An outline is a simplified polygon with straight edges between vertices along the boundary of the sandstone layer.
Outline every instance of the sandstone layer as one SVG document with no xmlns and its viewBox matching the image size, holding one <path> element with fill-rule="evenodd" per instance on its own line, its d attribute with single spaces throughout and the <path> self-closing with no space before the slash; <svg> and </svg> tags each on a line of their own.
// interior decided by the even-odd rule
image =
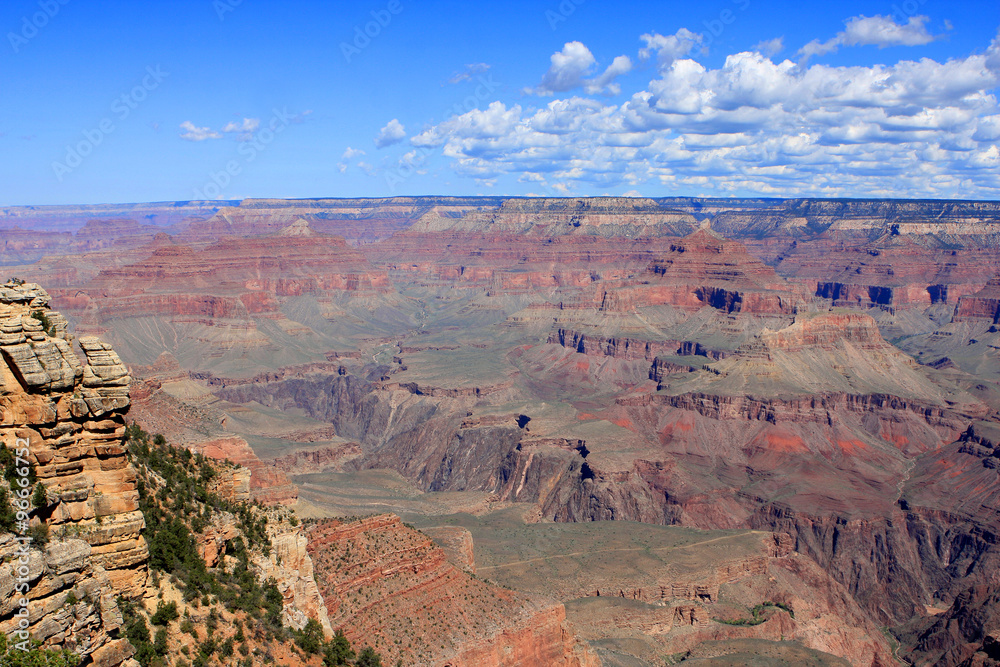
<svg viewBox="0 0 1000 667">
<path fill-rule="evenodd" d="M 0 435 L 9 451 L 28 449 L 26 456 L 46 490 L 46 505 L 38 510 L 32 522 L 45 521 L 53 540 L 46 548 L 30 550 L 29 631 L 46 646 L 65 646 L 103 666 L 122 665 L 133 653 L 127 640 L 115 638 L 123 620 L 115 602 L 116 596 L 141 597 L 146 586 L 148 549 L 141 534 L 145 523 L 139 508 L 135 474 L 122 443 L 128 406 L 129 373 L 113 350 L 96 338 L 86 336 L 78 341 L 87 363 L 78 360 L 63 316 L 49 309 L 49 296 L 37 285 L 8 283 L 0 289 L 0 344 L 2 385 Z M 14 614 L 17 598 L 12 563 L 1 566 L 6 569 L 0 630 L 8 633 L 18 625 Z M 16 550 L 12 534 L 3 536 L 8 555 Z M 79 601 L 68 605 L 71 596 Z"/>
<path fill-rule="evenodd" d="M 503 589 L 471 577 L 448 562 L 443 551 L 424 535 L 402 525 L 401 520 L 391 514 L 345 522 L 333 520 L 319 523 L 310 530 L 309 547 L 333 628 L 342 628 L 352 641 L 372 644 L 389 665 L 400 659 L 407 663 L 460 667 L 535 667 L 596 667 L 599 662 L 565 625 L 565 610 L 561 604 Z"/>
</svg>

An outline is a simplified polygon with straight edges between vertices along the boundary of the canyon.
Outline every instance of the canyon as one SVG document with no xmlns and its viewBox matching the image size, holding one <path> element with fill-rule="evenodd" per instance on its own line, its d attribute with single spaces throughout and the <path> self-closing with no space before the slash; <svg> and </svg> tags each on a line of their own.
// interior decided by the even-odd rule
<svg viewBox="0 0 1000 667">
<path fill-rule="evenodd" d="M 565 664 L 660 664 L 664 655 L 689 654 L 692 660 L 751 649 L 769 655 L 815 654 L 831 664 L 890 665 L 895 657 L 880 629 L 886 626 L 903 644 L 898 655 L 957 663 L 996 651 L 992 628 L 973 629 L 994 592 L 998 557 L 1000 351 L 1000 206 L 993 202 L 841 200 L 401 197 L 382 200 L 253 200 L 129 209 L 8 212 L 0 224 L 9 274 L 45 285 L 60 316 L 50 319 L 57 335 L 73 324 L 100 387 L 81 370 L 81 401 L 131 401 L 132 418 L 195 452 L 241 466 L 232 492 L 317 520 L 305 533 L 331 624 L 362 628 L 390 656 L 418 656 L 437 664 L 542 664 L 558 652 Z M 673 579 L 623 575 L 597 587 L 548 587 L 491 573 L 505 553 L 491 550 L 489 517 L 517 517 L 511 524 L 542 532 L 563 525 L 637 525 L 766 536 L 781 541 L 780 555 L 756 544 L 742 555 L 708 554 L 712 572 L 740 561 L 753 574 L 724 582 L 733 603 L 673 596 Z M 513 590 L 495 599 L 518 622 L 419 629 L 427 641 L 404 652 L 386 639 L 424 594 L 440 601 L 440 619 L 462 616 L 434 588 L 482 596 L 487 584 L 467 578 L 469 569 Z M 21 359 L 37 326 L 2 331 L 13 380 L 41 391 L 65 391 L 77 370 L 58 343 Z M 761 624 L 743 627 L 719 622 L 766 601 L 788 603 L 797 616 L 768 606 Z M 125 421 L 103 416 L 82 422 L 90 439 L 110 438 Z M 348 559 L 359 575 L 349 577 L 323 558 L 349 544 L 367 545 Z M 396 610 L 396 622 L 359 598 L 358 576 L 372 583 L 369 595 Z M 506 637 L 517 660 L 484 653 L 488 637 Z M 805 613 L 810 589 L 835 602 Z M 550 539 L 551 551 L 529 559 L 581 551 Z M 406 544 L 416 560 L 402 563 L 389 544 Z M 608 585 L 630 603 L 595 599 Z M 355 519 L 345 517 L 386 512 L 403 518 Z M 401 521 L 427 529 L 431 539 L 409 530 Z M 822 628 L 849 628 L 831 640 Z M 651 593 L 670 583 L 671 597 Z M 537 627 L 532 645 L 524 628 Z"/>
</svg>

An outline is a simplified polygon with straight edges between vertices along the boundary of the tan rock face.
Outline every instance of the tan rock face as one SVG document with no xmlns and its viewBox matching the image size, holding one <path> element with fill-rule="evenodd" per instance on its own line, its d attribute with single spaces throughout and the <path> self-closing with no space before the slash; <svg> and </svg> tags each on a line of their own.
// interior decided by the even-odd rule
<svg viewBox="0 0 1000 667">
<path fill-rule="evenodd" d="M 279 520 L 268 521 L 268 533 L 272 543 L 272 550 L 269 557 L 255 559 L 253 563 L 263 580 L 272 577 L 276 580 L 278 588 L 284 596 L 284 605 L 282 621 L 285 626 L 302 629 L 310 618 L 315 618 L 321 623 L 327 636 L 332 637 L 333 631 L 324 601 L 314 576 L 313 563 L 307 549 L 308 541 L 301 524 L 294 527 L 287 522 Z"/>
<path fill-rule="evenodd" d="M 47 491 L 48 506 L 35 513 L 49 525 L 51 542 L 43 549 L 30 549 L 29 632 L 47 646 L 64 646 L 108 667 L 119 665 L 131 657 L 133 648 L 125 641 L 110 636 L 122 623 L 115 600 L 118 595 L 136 597 L 146 589 L 148 550 L 141 533 L 145 523 L 139 510 L 136 477 L 124 447 L 125 415 L 129 406 L 129 373 L 111 347 L 91 336 L 79 340 L 86 364 L 76 356 L 63 316 L 48 309 L 48 295 L 38 285 L 9 283 L 0 289 L 0 439 L 9 449 L 28 448 L 27 457 Z M 14 588 L 12 562 L 0 566 L 0 628 L 7 633 L 18 624 L 14 614 L 17 599 L 24 593 Z M 0 554 L 15 556 L 19 544 L 10 533 L 0 536 Z"/>
</svg>

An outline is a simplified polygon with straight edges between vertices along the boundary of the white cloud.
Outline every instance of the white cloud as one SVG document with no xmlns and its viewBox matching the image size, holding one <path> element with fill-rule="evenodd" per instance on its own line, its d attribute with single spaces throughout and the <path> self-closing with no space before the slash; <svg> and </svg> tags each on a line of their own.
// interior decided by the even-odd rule
<svg viewBox="0 0 1000 667">
<path fill-rule="evenodd" d="M 197 127 L 190 121 L 185 121 L 180 124 L 181 129 L 186 130 L 179 136 L 185 140 L 194 141 L 202 141 L 208 139 L 214 139 L 221 138 L 221 134 L 212 130 L 208 127 Z"/>
<path fill-rule="evenodd" d="M 584 77 L 595 64 L 596 60 L 588 48 L 580 42 L 576 41 L 566 43 L 561 51 L 552 54 L 550 68 L 543 77 L 537 89 L 538 94 L 551 94 L 555 92 L 565 92 L 583 86 Z"/>
<path fill-rule="evenodd" d="M 926 28 L 927 16 L 911 16 L 905 24 L 901 25 L 896 23 L 893 17 L 879 15 L 868 17 L 862 15 L 848 19 L 845 23 L 845 30 L 840 32 L 833 38 L 825 42 L 813 40 L 800 49 L 799 54 L 806 59 L 816 55 L 821 55 L 835 51 L 842 46 L 861 46 L 872 45 L 882 48 L 893 46 L 917 46 L 929 43 L 935 39 Z"/>
<path fill-rule="evenodd" d="M 579 88 L 584 88 L 588 94 L 618 94 L 621 88 L 613 81 L 619 76 L 632 70 L 631 60 L 625 55 L 616 57 L 603 73 L 593 78 L 587 78 L 597 64 L 595 57 L 583 43 L 575 41 L 566 43 L 561 51 L 555 53 L 550 57 L 551 64 L 537 88 L 525 88 L 524 93 L 546 96 L 559 92 L 566 92 Z"/>
<path fill-rule="evenodd" d="M 338 164 L 338 169 L 340 173 L 345 173 L 349 166 L 348 161 L 366 155 L 365 151 L 361 149 L 356 149 L 348 146 L 344 151 Z M 367 164 L 359 160 L 358 164 L 359 166 Z"/>
<path fill-rule="evenodd" d="M 753 50 L 765 56 L 770 58 L 779 53 L 784 49 L 784 37 L 779 37 L 769 40 L 761 41 L 753 47 Z"/>
<path fill-rule="evenodd" d="M 522 176 L 522 181 L 575 191 L 584 183 L 596 191 L 616 191 L 619 186 L 670 193 L 682 189 L 719 195 L 770 193 L 786 196 L 843 196 L 1000 197 L 1000 176 L 997 171 L 1000 112 L 995 93 L 1000 81 L 1000 37 L 984 52 L 942 62 L 927 58 L 866 66 L 801 65 L 788 60 L 775 61 L 758 50 L 732 54 L 716 69 L 669 51 L 649 85 L 634 91 L 625 103 L 613 104 L 579 95 L 554 100 L 538 109 L 498 102 L 452 117 L 410 138 L 413 146 L 440 147 L 457 173 L 485 181 L 506 174 Z M 552 89 L 574 86 L 593 95 L 604 81 L 587 82 L 594 57 L 583 46 L 564 48 L 544 82 Z M 648 59 L 671 47 L 666 41 L 650 36 Z M 868 33 L 858 28 L 853 41 Z"/>
<path fill-rule="evenodd" d="M 655 55 L 661 68 L 669 67 L 675 60 L 685 57 L 701 44 L 703 40 L 702 35 L 694 33 L 685 28 L 680 28 L 674 35 L 664 36 L 657 33 L 644 34 L 639 38 L 646 44 L 639 52 L 640 60 L 647 61 Z"/>
<path fill-rule="evenodd" d="M 257 130 L 260 124 L 260 119 L 254 118 L 244 118 L 242 122 L 239 123 L 232 121 L 228 123 L 223 127 L 222 132 L 227 133 L 251 133 Z"/>
<path fill-rule="evenodd" d="M 394 118 L 383 127 L 375 138 L 374 142 L 377 148 L 383 148 L 401 142 L 406 136 L 405 128 L 398 120 Z"/>
<path fill-rule="evenodd" d="M 615 58 L 602 74 L 589 81 L 585 82 L 585 89 L 588 94 L 608 94 L 615 95 L 620 93 L 620 85 L 613 82 L 617 77 L 631 71 L 632 67 L 632 62 L 627 56 L 622 55 Z"/>
<path fill-rule="evenodd" d="M 898 25 L 893 18 L 877 15 L 873 17 L 858 16 L 848 20 L 841 41 L 846 46 L 876 45 L 880 48 L 899 45 L 906 46 L 914 46 L 923 45 L 933 41 L 934 37 L 927 30 L 925 24 L 928 20 L 928 16 L 911 16 L 905 25 Z"/>
</svg>

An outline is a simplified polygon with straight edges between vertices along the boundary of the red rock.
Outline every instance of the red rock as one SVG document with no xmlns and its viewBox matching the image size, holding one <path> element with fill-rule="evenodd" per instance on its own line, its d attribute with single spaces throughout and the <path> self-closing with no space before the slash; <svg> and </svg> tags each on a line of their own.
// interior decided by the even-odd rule
<svg viewBox="0 0 1000 667">
<path fill-rule="evenodd" d="M 281 470 L 260 460 L 244 439 L 237 437 L 228 437 L 189 444 L 189 448 L 210 458 L 218 460 L 227 460 L 250 470 L 249 490 L 251 498 L 270 505 L 293 505 L 298 499 L 298 489 L 285 475 Z"/>
<path fill-rule="evenodd" d="M 423 534 L 403 526 L 399 518 L 390 514 L 350 522 L 322 521 L 310 530 L 308 548 L 334 629 L 341 628 L 352 642 L 373 645 L 387 665 L 401 659 L 406 663 L 461 667 L 596 667 L 600 660 L 566 627 L 564 605 L 501 588 L 472 577 L 449 563 L 443 551 Z"/>
<path fill-rule="evenodd" d="M 995 276 L 989 280 L 982 289 L 972 294 L 962 296 L 959 300 L 956 309 L 954 320 L 959 321 L 974 319 L 980 319 L 995 323 L 1000 322 L 1000 276 Z"/>
</svg>

